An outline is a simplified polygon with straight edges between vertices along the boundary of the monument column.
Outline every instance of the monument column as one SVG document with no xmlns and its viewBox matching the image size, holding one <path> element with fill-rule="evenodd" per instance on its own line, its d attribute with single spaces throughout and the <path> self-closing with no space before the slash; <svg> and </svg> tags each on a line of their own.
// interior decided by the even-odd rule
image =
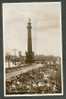
<svg viewBox="0 0 66 99">
<path fill-rule="evenodd" d="M 31 31 L 32 27 L 31 24 L 31 20 L 30 18 L 27 24 L 28 37 L 27 42 L 27 46 L 26 59 L 26 63 L 32 63 L 33 61 L 34 53 L 32 51 L 32 38 Z"/>
</svg>

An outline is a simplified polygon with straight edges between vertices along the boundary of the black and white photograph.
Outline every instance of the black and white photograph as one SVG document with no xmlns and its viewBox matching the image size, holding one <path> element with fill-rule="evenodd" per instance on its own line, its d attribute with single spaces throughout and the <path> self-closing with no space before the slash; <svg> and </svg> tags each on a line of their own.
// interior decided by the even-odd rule
<svg viewBox="0 0 66 99">
<path fill-rule="evenodd" d="M 20 3 L 4 3 L 2 4 L 2 8 L 3 14 L 2 12 L 3 20 L 3 49 L 4 56 L 3 54 L 4 64 L 4 96 L 44 96 L 63 95 L 63 68 L 62 41 L 62 19 L 61 2 L 24 2 Z"/>
</svg>

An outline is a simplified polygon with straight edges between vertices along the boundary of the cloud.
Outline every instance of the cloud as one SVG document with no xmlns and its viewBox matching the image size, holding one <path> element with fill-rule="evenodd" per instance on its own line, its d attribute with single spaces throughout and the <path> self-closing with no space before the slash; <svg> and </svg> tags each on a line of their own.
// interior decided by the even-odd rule
<svg viewBox="0 0 66 99">
<path fill-rule="evenodd" d="M 59 49 L 61 45 L 60 46 L 61 40 L 60 41 L 61 35 L 60 37 L 61 33 L 61 3 L 59 2 L 51 2 L 47 3 L 48 2 L 44 3 L 4 3 L 3 6 L 3 30 L 5 34 L 5 49 L 7 48 L 12 49 L 16 49 L 20 50 L 24 53 L 27 48 L 27 25 L 28 19 L 30 16 L 32 23 L 32 32 L 33 48 L 34 52 L 36 53 L 40 52 L 41 54 L 45 54 L 45 53 L 49 54 L 60 55 L 59 50 L 61 49 Z"/>
</svg>

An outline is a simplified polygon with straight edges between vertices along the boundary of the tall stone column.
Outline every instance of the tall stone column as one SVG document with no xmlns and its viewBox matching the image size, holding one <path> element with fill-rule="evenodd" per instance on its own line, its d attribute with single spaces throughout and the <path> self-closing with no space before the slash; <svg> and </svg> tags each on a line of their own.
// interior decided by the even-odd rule
<svg viewBox="0 0 66 99">
<path fill-rule="evenodd" d="M 32 38 L 31 31 L 32 27 L 31 24 L 31 20 L 30 18 L 27 24 L 28 37 L 27 42 L 27 46 L 26 59 L 26 63 L 32 63 L 34 58 L 34 53 L 32 51 Z"/>
</svg>

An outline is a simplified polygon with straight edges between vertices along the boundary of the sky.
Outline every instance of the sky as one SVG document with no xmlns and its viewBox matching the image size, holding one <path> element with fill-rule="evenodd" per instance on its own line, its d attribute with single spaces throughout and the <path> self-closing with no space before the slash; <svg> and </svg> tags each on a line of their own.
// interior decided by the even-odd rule
<svg viewBox="0 0 66 99">
<path fill-rule="evenodd" d="M 35 54 L 50 55 L 61 56 L 62 46 L 62 35 L 61 14 L 61 3 L 59 2 L 44 2 L 44 3 L 42 2 L 38 3 L 40 2 L 37 2 L 33 3 L 3 3 L 2 7 L 3 9 L 3 32 L 4 46 L 5 52 L 9 52 L 14 54 L 15 48 L 17 52 L 20 51 L 21 51 L 24 56 L 27 49 L 27 25 L 29 18 L 31 18 L 32 32 L 32 50 L 33 50 Z"/>
</svg>

